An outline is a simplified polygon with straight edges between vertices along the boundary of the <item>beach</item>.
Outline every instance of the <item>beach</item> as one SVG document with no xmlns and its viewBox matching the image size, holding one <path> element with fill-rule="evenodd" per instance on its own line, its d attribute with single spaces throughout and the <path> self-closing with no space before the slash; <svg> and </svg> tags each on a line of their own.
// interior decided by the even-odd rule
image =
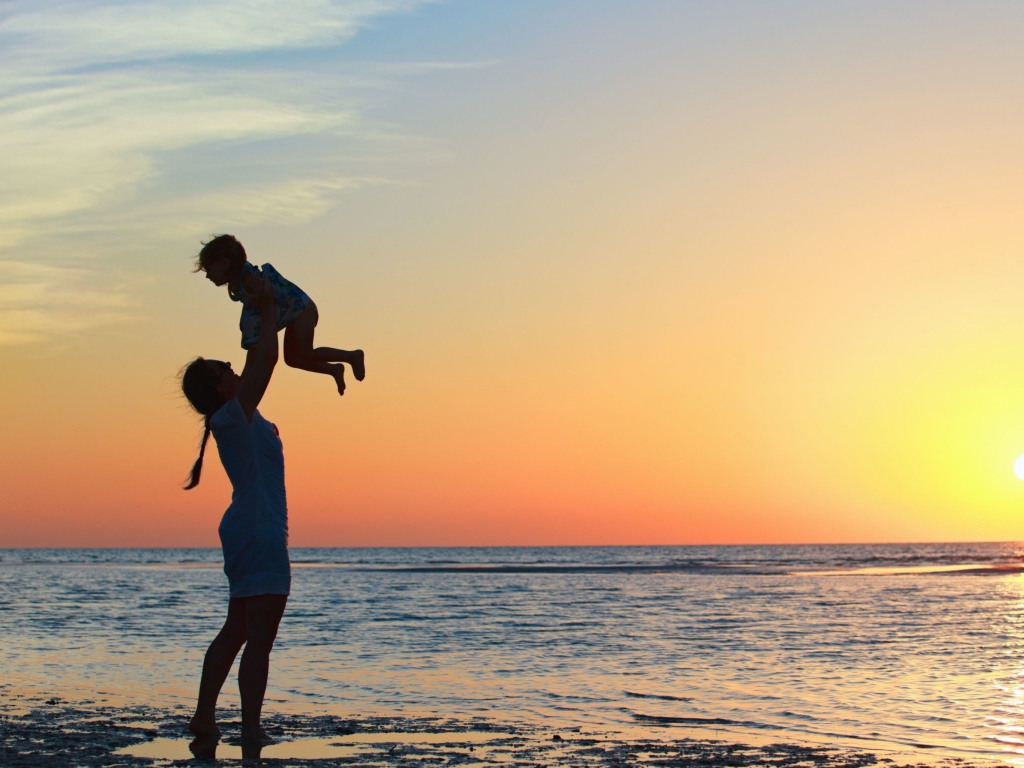
<svg viewBox="0 0 1024 768">
<path fill-rule="evenodd" d="M 1024 601 L 1017 544 L 799 547 L 637 547 L 293 550 L 293 591 L 274 653 L 264 716 L 273 743 L 260 756 L 283 765 L 405 764 L 620 765 L 1004 765 L 1021 760 Z M 193 759 L 187 732 L 203 653 L 223 619 L 227 591 L 217 550 L 0 550 L 2 765 L 164 765 Z M 219 760 L 241 759 L 234 671 L 221 694 Z"/>
<path fill-rule="evenodd" d="M 547 729 L 487 720 L 448 720 L 441 718 L 388 718 L 344 719 L 332 716 L 274 715 L 265 718 L 266 731 L 276 740 L 256 753 L 261 763 L 299 767 L 358 765 L 373 766 L 438 764 L 442 765 L 709 766 L 819 766 L 823 768 L 858 768 L 870 766 L 944 765 L 963 766 L 976 764 L 948 757 L 926 760 L 888 752 L 833 748 L 805 743 L 769 743 L 754 745 L 719 739 L 694 739 L 653 732 L 641 735 L 583 733 L 583 729 Z M 238 720 L 224 721 L 226 738 L 218 745 L 200 745 L 190 752 L 186 712 L 168 712 L 140 705 L 121 707 L 70 705 L 54 699 L 14 701 L 28 711 L 0 716 L 0 762 L 10 768 L 39 768 L 58 765 L 137 768 L 219 760 L 256 762 L 244 753 L 237 740 Z"/>
</svg>

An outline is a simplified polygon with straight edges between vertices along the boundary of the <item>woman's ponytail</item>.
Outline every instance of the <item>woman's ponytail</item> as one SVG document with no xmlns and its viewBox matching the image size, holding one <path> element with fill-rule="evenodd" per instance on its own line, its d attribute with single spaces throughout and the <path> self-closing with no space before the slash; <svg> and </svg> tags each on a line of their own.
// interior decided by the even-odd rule
<svg viewBox="0 0 1024 768">
<path fill-rule="evenodd" d="M 214 368 L 211 368 L 203 358 L 199 357 L 194 360 L 183 369 L 181 379 L 183 393 L 195 411 L 204 416 L 204 430 L 199 455 L 191 470 L 189 482 L 183 489 L 187 490 L 192 489 L 199 483 L 206 446 L 211 432 L 210 418 L 223 405 L 217 391 L 219 377 Z"/>
<path fill-rule="evenodd" d="M 200 480 L 205 451 L 210 433 L 210 416 L 206 416 L 204 420 L 204 431 L 200 446 L 200 450 L 199 455 L 192 468 L 191 471 L 188 485 L 184 486 L 184 490 L 189 490 L 197 486 Z"/>
</svg>

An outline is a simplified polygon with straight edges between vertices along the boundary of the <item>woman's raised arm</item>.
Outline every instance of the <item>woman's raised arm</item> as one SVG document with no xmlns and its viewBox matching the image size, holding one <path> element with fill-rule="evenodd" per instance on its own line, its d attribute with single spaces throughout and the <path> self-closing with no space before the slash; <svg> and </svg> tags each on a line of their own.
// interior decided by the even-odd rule
<svg viewBox="0 0 1024 768">
<path fill-rule="evenodd" d="M 279 356 L 277 325 L 277 307 L 270 284 L 265 279 L 261 279 L 258 289 L 252 293 L 251 301 L 260 313 L 261 325 L 258 339 L 255 345 L 249 349 L 241 376 L 241 382 L 237 397 L 247 420 L 251 422 L 254 413 L 268 386 Z"/>
</svg>

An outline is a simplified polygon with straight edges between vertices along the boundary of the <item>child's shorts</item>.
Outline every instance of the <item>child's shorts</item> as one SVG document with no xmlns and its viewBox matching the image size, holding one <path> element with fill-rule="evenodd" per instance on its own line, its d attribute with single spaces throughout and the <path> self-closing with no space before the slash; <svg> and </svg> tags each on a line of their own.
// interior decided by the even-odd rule
<svg viewBox="0 0 1024 768">
<path fill-rule="evenodd" d="M 271 283 L 278 311 L 278 331 L 282 330 L 301 314 L 311 302 L 311 298 L 294 284 L 279 274 L 268 262 L 259 270 L 247 264 L 248 270 L 255 274 L 260 275 Z M 261 319 L 259 311 L 243 300 L 243 306 L 240 321 L 240 329 L 242 333 L 242 348 L 247 350 L 255 345 L 260 335 Z"/>
</svg>

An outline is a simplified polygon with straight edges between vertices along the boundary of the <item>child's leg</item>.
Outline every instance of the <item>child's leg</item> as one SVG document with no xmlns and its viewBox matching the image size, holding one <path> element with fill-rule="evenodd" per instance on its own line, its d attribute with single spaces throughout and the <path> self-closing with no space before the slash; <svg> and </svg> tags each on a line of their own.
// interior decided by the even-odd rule
<svg viewBox="0 0 1024 768">
<path fill-rule="evenodd" d="M 335 378 L 340 394 L 344 394 L 345 387 L 344 376 L 344 366 L 337 363 L 347 363 L 352 365 L 354 374 L 359 381 L 365 377 L 364 356 L 361 350 L 350 351 L 325 347 L 313 348 L 314 330 L 318 322 L 318 312 L 314 303 L 310 302 L 306 309 L 286 327 L 283 349 L 285 363 L 291 367 L 330 375 Z"/>
</svg>

